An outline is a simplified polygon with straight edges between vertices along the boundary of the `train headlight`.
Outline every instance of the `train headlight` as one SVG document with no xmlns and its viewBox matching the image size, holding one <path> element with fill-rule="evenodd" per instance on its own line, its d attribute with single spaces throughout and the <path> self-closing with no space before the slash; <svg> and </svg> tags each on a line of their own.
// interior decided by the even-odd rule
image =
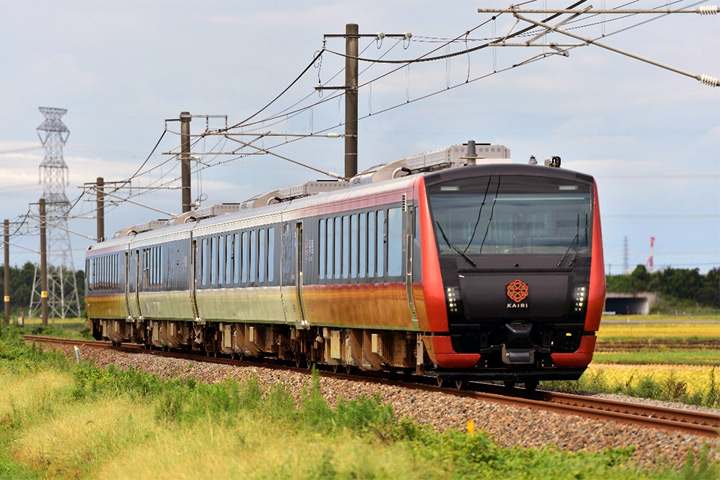
<svg viewBox="0 0 720 480">
<path fill-rule="evenodd" d="M 582 312 L 586 308 L 587 300 L 587 293 L 588 287 L 583 285 L 584 286 L 576 286 L 573 291 L 573 296 L 574 312 Z"/>
<path fill-rule="evenodd" d="M 458 287 L 446 287 L 446 296 L 448 309 L 450 313 L 459 313 L 462 300 L 460 296 L 460 291 Z"/>
</svg>

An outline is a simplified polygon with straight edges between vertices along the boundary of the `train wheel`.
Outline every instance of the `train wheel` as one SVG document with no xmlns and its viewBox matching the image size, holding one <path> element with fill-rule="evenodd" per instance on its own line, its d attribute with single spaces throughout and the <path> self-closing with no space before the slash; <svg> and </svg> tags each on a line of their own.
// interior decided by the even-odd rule
<svg viewBox="0 0 720 480">
<path fill-rule="evenodd" d="M 507 388 L 513 388 L 516 386 L 516 382 L 515 381 L 507 380 L 505 381 L 504 382 L 504 386 Z"/>
<path fill-rule="evenodd" d="M 437 386 L 441 388 L 443 387 L 445 383 L 445 379 L 444 378 L 440 376 L 436 376 L 436 378 Z"/>
<path fill-rule="evenodd" d="M 467 386 L 467 381 L 465 380 L 457 380 L 456 379 L 455 384 L 457 390 L 462 390 L 466 388 Z"/>
<path fill-rule="evenodd" d="M 524 382 L 525 388 L 527 392 L 534 392 L 537 388 L 539 382 L 536 380 L 530 380 L 532 381 L 528 381 Z"/>
<path fill-rule="evenodd" d="M 333 366 L 332 364 L 332 369 L 333 373 L 337 373 L 339 369 L 340 364 L 334 364 Z"/>
<path fill-rule="evenodd" d="M 306 362 L 306 358 L 302 355 L 296 355 L 295 358 L 295 364 L 296 368 L 302 368 L 305 366 Z"/>
<path fill-rule="evenodd" d="M 346 374 L 350 375 L 352 372 L 352 366 L 348 365 L 346 365 L 345 368 Z"/>
</svg>

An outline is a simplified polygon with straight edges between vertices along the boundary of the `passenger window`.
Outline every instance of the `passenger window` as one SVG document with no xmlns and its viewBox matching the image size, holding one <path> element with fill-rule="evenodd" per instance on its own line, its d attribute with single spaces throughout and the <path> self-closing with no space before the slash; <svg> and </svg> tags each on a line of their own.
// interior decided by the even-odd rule
<svg viewBox="0 0 720 480">
<path fill-rule="evenodd" d="M 330 218 L 327 221 L 327 273 L 326 278 L 329 279 L 333 278 L 334 252 L 335 251 L 334 246 L 334 219 Z"/>
<path fill-rule="evenodd" d="M 350 263 L 351 261 L 350 270 L 350 274 L 351 278 L 357 278 L 358 260 L 358 214 L 350 216 Z"/>
<path fill-rule="evenodd" d="M 258 282 L 265 282 L 265 274 L 267 269 L 267 265 L 266 248 L 267 250 L 266 229 L 259 229 L 259 269 Z"/>
<path fill-rule="evenodd" d="M 226 248 L 224 235 L 217 238 L 218 244 L 218 276 L 217 283 L 222 286 L 225 282 L 225 272 L 226 262 L 225 260 Z"/>
<path fill-rule="evenodd" d="M 326 259 L 325 257 L 326 253 L 326 219 L 320 219 L 319 224 L 319 236 L 318 234 L 319 242 L 319 279 L 325 279 Z"/>
<path fill-rule="evenodd" d="M 225 280 L 225 284 L 228 285 L 232 283 L 233 273 L 233 235 L 226 235 L 225 238 Z"/>
<path fill-rule="evenodd" d="M 367 269 L 367 213 L 363 213 L 359 215 L 359 265 L 358 276 L 361 278 L 365 277 Z"/>
<path fill-rule="evenodd" d="M 337 216 L 334 220 L 335 225 L 334 229 L 335 233 L 334 245 L 335 243 L 334 274 L 334 279 L 341 279 L 342 253 L 342 218 Z"/>
<path fill-rule="evenodd" d="M 275 231 L 274 227 L 268 228 L 268 267 L 267 278 L 268 282 L 274 282 L 274 274 L 275 264 L 274 260 L 275 254 Z"/>
<path fill-rule="evenodd" d="M 236 232 L 233 236 L 232 244 L 233 254 L 233 283 L 236 284 L 239 282 L 240 276 L 240 253 L 241 253 L 239 240 L 241 236 Z"/>
<path fill-rule="evenodd" d="M 241 259 L 242 267 L 242 282 L 247 284 L 248 278 L 249 252 L 248 232 L 242 232 L 242 255 Z"/>
<path fill-rule="evenodd" d="M 377 212 L 377 255 L 376 276 L 380 277 L 384 276 L 385 269 L 384 268 L 384 249 L 386 240 L 385 235 L 385 210 L 381 210 Z"/>
<path fill-rule="evenodd" d="M 372 277 L 375 275 L 376 255 L 376 244 L 377 240 L 376 231 L 376 212 L 368 212 L 368 277 Z"/>
<path fill-rule="evenodd" d="M 388 256 L 388 276 L 399 276 L 402 272 L 402 213 L 400 208 L 393 208 L 388 210 L 388 240 L 387 244 Z"/>
<path fill-rule="evenodd" d="M 342 216 L 343 234 L 343 238 L 342 255 L 343 259 L 342 264 L 342 277 L 347 279 L 349 275 L 350 265 L 350 245 L 351 241 L 350 236 L 350 224 L 348 216 Z"/>
<path fill-rule="evenodd" d="M 256 231 L 251 231 L 250 234 L 250 282 L 254 283 L 256 279 L 257 271 L 257 235 Z"/>
</svg>

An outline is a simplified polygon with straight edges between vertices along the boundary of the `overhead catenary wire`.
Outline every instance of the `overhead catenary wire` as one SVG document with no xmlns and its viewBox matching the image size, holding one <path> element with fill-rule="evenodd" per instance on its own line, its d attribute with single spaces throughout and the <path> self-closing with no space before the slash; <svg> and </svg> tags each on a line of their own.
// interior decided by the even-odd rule
<svg viewBox="0 0 720 480">
<path fill-rule="evenodd" d="M 432 96 L 450 89 L 456 88 L 463 84 L 459 84 L 438 91 L 402 102 L 395 106 L 393 106 L 374 112 L 361 118 L 364 119 L 393 109 L 406 104 L 415 102 Z M 319 58 L 321 58 L 322 52 L 319 52 L 314 58 L 310 65 L 287 87 L 277 96 L 270 102 L 248 119 L 256 117 L 259 114 L 266 110 L 269 106 L 273 104 L 288 91 L 291 86 L 297 83 L 298 79 L 304 75 L 312 64 Z M 171 158 L 152 168 L 147 171 L 140 173 L 151 157 L 155 150 L 155 147 L 146 160 L 141 166 L 128 180 L 129 180 L 148 173 L 158 168 L 162 168 L 168 161 L 171 161 L 175 158 Z M 263 121 L 267 122 L 269 120 L 275 119 L 279 120 L 284 118 L 287 119 L 288 115 L 301 113 L 318 104 L 321 102 L 315 102 L 313 105 L 299 109 L 293 112 L 287 113 L 283 115 L 279 115 L 262 120 Z M 238 156 L 227 161 L 223 161 L 210 164 L 199 166 L 196 171 L 205 169 L 224 164 L 239 158 L 245 158 L 247 155 L 238 155 Z M 464 32 L 453 40 L 465 42 L 468 37 L 467 32 Z M 292 139 L 292 140 L 277 144 L 268 148 L 273 149 L 291 143 L 300 139 Z M 489 75 L 483 75 L 470 79 L 469 77 L 464 84 L 471 83 L 486 77 Z M 342 121 L 328 128 L 319 129 L 318 132 L 328 131 L 330 129 L 343 125 Z M 326 101 L 341 97 L 344 92 L 339 92 L 338 94 L 322 100 Z M 467 48 L 462 51 L 455 53 L 451 55 L 461 55 L 468 54 L 470 49 Z M 364 83 L 363 85 L 369 85 L 374 81 L 383 77 L 381 76 Z M 169 182 L 162 183 L 159 178 L 151 183 L 156 185 L 159 183 L 165 185 Z M 498 73 L 517 66 L 516 64 L 515 66 L 504 69 L 497 72 Z M 249 125 L 256 124 L 261 121 L 259 120 L 251 124 L 243 125 L 245 127 Z M 377 61 L 370 64 L 370 66 L 383 62 Z M 513 35 L 523 35 L 522 30 Z M 217 159 L 217 154 L 210 159 L 212 160 Z M 178 179 L 172 179 L 170 182 L 176 181 Z M 246 122 L 249 120 L 247 119 L 240 123 Z M 161 176 L 167 178 L 167 174 Z M 145 194 L 149 192 L 142 192 L 141 194 Z M 625 29 L 633 28 L 632 26 Z M 534 26 L 529 28 L 535 28 Z M 483 45 L 479 46 L 483 48 Z M 167 132 L 163 132 L 164 135 Z M 383 75 L 384 76 L 390 73 Z"/>
</svg>

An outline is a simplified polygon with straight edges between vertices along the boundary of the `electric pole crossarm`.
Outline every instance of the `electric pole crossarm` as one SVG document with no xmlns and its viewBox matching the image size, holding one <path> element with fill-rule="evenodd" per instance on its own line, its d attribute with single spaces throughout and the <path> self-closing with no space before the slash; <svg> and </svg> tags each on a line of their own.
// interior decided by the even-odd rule
<svg viewBox="0 0 720 480">
<path fill-rule="evenodd" d="M 593 45 L 652 65 L 695 79 L 707 85 L 715 87 L 720 86 L 720 79 L 706 75 L 698 75 L 660 63 L 632 53 L 596 41 L 592 39 L 575 34 L 540 21 L 529 18 L 515 13 L 516 18 L 535 25 L 581 41 L 589 45 Z"/>
</svg>

